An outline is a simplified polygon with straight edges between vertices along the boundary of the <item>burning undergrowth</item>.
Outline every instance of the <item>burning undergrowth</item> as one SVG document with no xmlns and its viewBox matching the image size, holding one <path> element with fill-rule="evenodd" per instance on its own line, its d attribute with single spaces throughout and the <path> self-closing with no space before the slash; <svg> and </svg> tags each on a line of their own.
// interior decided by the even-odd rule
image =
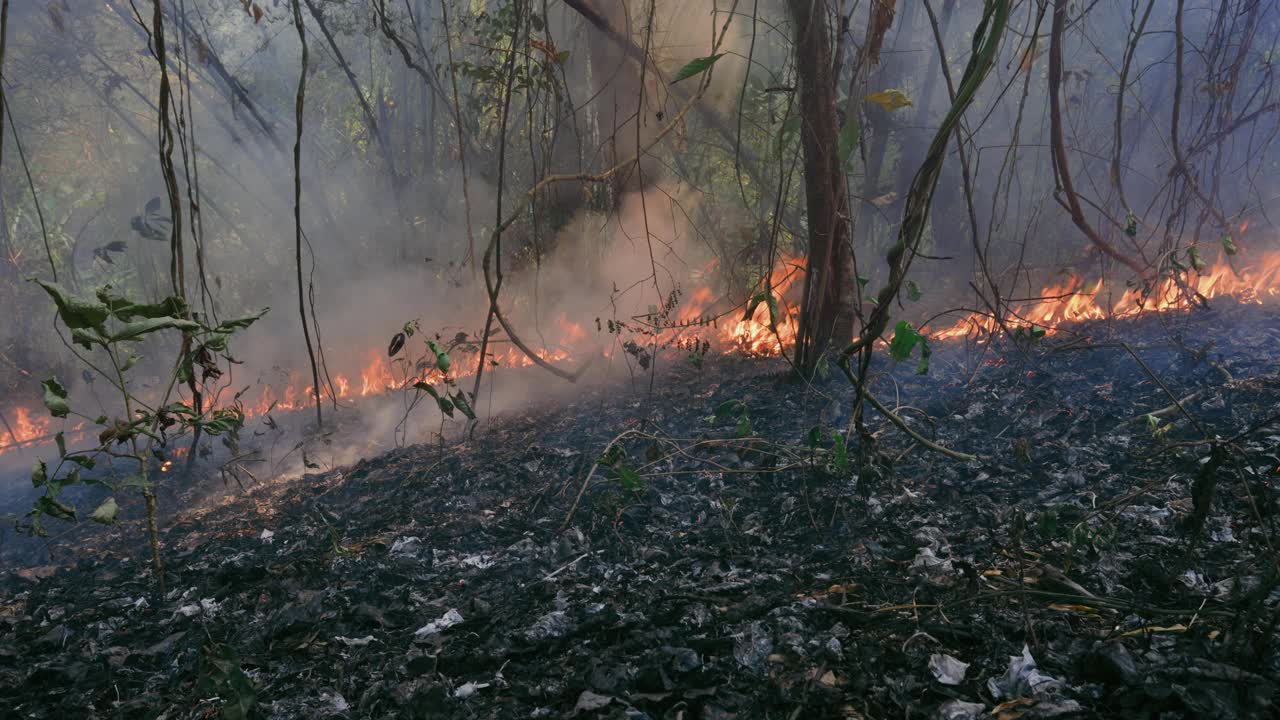
<svg viewBox="0 0 1280 720">
<path fill-rule="evenodd" d="M 1274 425 L 1280 398 L 1273 357 L 1280 348 L 1280 324 L 1266 308 L 1223 300 L 1206 311 L 1075 326 L 1070 335 L 981 346 L 977 355 L 940 343 L 929 377 L 885 365 L 872 390 L 925 438 L 980 457 L 967 465 L 926 452 L 874 410 L 867 410 L 880 461 L 861 466 L 856 435 L 844 442 L 852 393 L 843 383 L 792 384 L 778 361 L 721 360 L 668 366 L 652 386 L 592 385 L 561 405 L 514 408 L 468 438 L 400 449 L 338 469 L 314 468 L 299 480 L 231 490 L 228 502 L 165 519 L 169 591 L 157 598 L 146 572 L 140 528 L 122 525 L 117 539 L 82 534 L 76 556 L 56 537 L 51 545 L 74 564 L 33 565 L 6 575 L 0 624 L 0 702 L 18 716 L 200 716 L 239 705 L 265 717 L 760 717 L 797 712 L 804 717 L 878 717 L 902 714 L 1131 717 L 1137 715 L 1263 717 L 1274 711 L 1279 602 L 1273 543 L 1280 463 Z"/>
</svg>

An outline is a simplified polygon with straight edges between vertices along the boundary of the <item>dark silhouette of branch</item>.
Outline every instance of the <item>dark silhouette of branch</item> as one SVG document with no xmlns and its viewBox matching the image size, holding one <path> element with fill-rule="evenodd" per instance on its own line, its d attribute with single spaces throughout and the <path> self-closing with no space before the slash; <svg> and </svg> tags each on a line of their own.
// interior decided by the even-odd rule
<svg viewBox="0 0 1280 720">
<path fill-rule="evenodd" d="M 1048 75 L 1051 129 L 1051 142 L 1055 175 L 1060 193 L 1057 199 L 1068 211 L 1074 224 L 1102 252 L 1129 267 L 1140 276 L 1146 275 L 1147 268 L 1136 259 L 1121 251 L 1101 236 L 1086 219 L 1079 199 L 1075 191 L 1064 139 L 1060 91 L 1063 74 L 1062 45 L 1067 13 L 1067 0 L 1055 0 L 1053 19 L 1051 25 L 1049 71 Z"/>
<path fill-rule="evenodd" d="M 301 146 L 303 134 L 306 79 L 309 62 L 309 54 L 302 14 L 299 0 L 292 0 L 294 22 L 301 47 L 301 66 L 295 104 L 296 128 L 293 156 L 294 168 L 295 263 L 299 313 L 313 378 L 312 389 L 315 401 L 318 429 L 323 427 L 322 405 L 320 391 L 319 373 L 315 353 L 312 345 L 307 317 L 302 264 L 302 247 L 303 239 L 300 208 L 302 192 L 301 175 Z"/>
</svg>

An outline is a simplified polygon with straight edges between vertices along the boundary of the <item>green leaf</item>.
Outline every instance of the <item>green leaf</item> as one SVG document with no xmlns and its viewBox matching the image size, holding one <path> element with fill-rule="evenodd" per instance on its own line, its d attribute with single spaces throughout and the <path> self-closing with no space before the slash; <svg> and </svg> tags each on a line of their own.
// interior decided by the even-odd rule
<svg viewBox="0 0 1280 720">
<path fill-rule="evenodd" d="M 71 330 L 94 328 L 100 327 L 107 319 L 110 314 L 109 308 L 104 304 L 75 297 L 67 290 L 57 283 L 47 283 L 38 279 L 32 279 L 38 284 L 52 297 L 58 309 L 59 315 L 65 325 Z"/>
<path fill-rule="evenodd" d="M 691 61 L 681 68 L 676 74 L 671 83 L 673 85 L 689 78 L 700 74 L 711 68 L 720 58 L 724 56 L 724 53 L 719 53 L 714 55 L 698 58 Z"/>
<path fill-rule="evenodd" d="M 255 314 L 230 319 L 222 321 L 213 331 L 220 333 L 227 333 L 235 330 L 248 328 L 250 326 L 269 312 L 270 308 L 264 308 Z"/>
<path fill-rule="evenodd" d="M 1235 244 L 1233 240 L 1232 235 L 1228 233 L 1224 233 L 1221 238 L 1223 249 L 1226 254 L 1230 256 L 1234 256 L 1239 252 L 1239 248 Z"/>
<path fill-rule="evenodd" d="M 926 338 L 922 336 L 920 341 L 921 355 L 920 359 L 917 365 L 916 372 L 919 375 L 924 375 L 928 373 L 930 365 L 931 353 L 931 349 Z"/>
<path fill-rule="evenodd" d="M 846 173 L 852 169 L 852 156 L 861 139 L 860 121 L 855 117 L 847 120 L 839 135 L 839 159 Z"/>
<path fill-rule="evenodd" d="M 845 440 L 842 434 L 836 430 L 832 430 L 833 448 L 833 464 L 836 470 L 840 472 L 844 472 L 848 470 L 850 466 L 847 448 Z"/>
<path fill-rule="evenodd" d="M 213 695 L 222 699 L 221 717 L 225 720 L 247 720 L 256 702 L 256 692 L 253 682 L 242 670 L 240 657 L 234 647 L 226 644 L 215 644 L 206 648 L 201 660 L 196 690 L 203 696 Z M 349 550 L 339 547 L 335 538 L 331 538 L 340 554 L 350 554 Z"/>
<path fill-rule="evenodd" d="M 158 303 L 150 304 L 144 304 L 135 303 L 122 296 L 113 294 L 108 285 L 96 291 L 97 298 L 105 305 L 116 318 L 124 322 L 128 322 L 138 318 L 156 318 L 168 316 L 180 316 L 186 313 L 186 306 L 180 297 L 170 297 Z"/>
<path fill-rule="evenodd" d="M 807 442 L 811 450 L 816 449 L 820 443 L 823 435 L 821 425 L 816 425 L 809 430 L 806 436 Z"/>
<path fill-rule="evenodd" d="M 413 387 L 416 389 L 427 393 L 437 400 L 441 397 L 437 390 L 431 385 L 423 381 L 419 381 L 414 383 Z"/>
<path fill-rule="evenodd" d="M 476 420 L 476 416 L 466 396 L 465 391 L 460 390 L 450 397 L 455 405 L 465 416 L 472 420 Z"/>
<path fill-rule="evenodd" d="M 104 524 L 114 524 L 118 511 L 118 505 L 114 497 L 109 497 L 93 511 L 89 517 L 90 520 Z"/>
<path fill-rule="evenodd" d="M 617 473 L 620 480 L 625 489 L 634 492 L 640 490 L 642 486 L 642 480 L 638 472 L 624 465 L 618 465 L 614 468 Z"/>
<path fill-rule="evenodd" d="M 889 111 L 894 111 L 914 104 L 903 91 L 898 89 L 887 89 L 867 95 L 865 99 L 878 105 Z"/>
<path fill-rule="evenodd" d="M 76 511 L 74 507 L 65 504 L 48 495 L 38 497 L 33 508 L 37 512 L 49 515 L 56 518 L 68 521 L 72 521 L 76 520 Z"/>
<path fill-rule="evenodd" d="M 736 435 L 740 438 L 744 438 L 752 435 L 753 431 L 751 420 L 749 415 L 745 412 L 743 412 L 738 421 L 736 428 Z"/>
<path fill-rule="evenodd" d="M 43 459 L 39 459 L 32 465 L 31 480 L 33 487 L 39 487 L 45 485 L 48 480 L 48 468 L 46 463 Z"/>
<path fill-rule="evenodd" d="M 893 359 L 900 362 L 909 358 L 916 345 L 921 341 L 922 337 L 909 322 L 904 320 L 898 322 L 895 327 L 894 335 L 890 344 L 890 354 Z"/>
<path fill-rule="evenodd" d="M 144 489 L 152 487 L 152 483 L 139 475 L 132 475 L 121 480 L 115 483 L 115 488 L 118 489 L 130 487 L 136 487 Z"/>
<path fill-rule="evenodd" d="M 745 413 L 747 407 L 740 400 L 732 399 L 723 402 L 717 406 L 714 412 L 714 417 L 716 422 L 721 422 L 729 417 L 728 416 L 737 411 Z"/>
<path fill-rule="evenodd" d="M 95 467 L 96 462 L 92 457 L 85 455 L 72 454 L 67 456 L 65 459 L 70 462 L 74 463 L 87 470 L 91 470 Z"/>
<path fill-rule="evenodd" d="M 436 356 L 436 365 L 441 372 L 448 373 L 451 366 L 451 361 L 445 350 L 438 345 L 434 340 L 427 340 L 428 347 Z"/>
<path fill-rule="evenodd" d="M 139 320 L 122 324 L 119 329 L 108 337 L 109 341 L 116 342 L 137 340 L 148 334 L 166 329 L 176 329 L 188 332 L 194 332 L 202 329 L 199 323 L 174 317 L 159 317 Z"/>
<path fill-rule="evenodd" d="M 60 431 L 55 436 L 55 441 L 60 459 L 65 458 L 67 453 L 64 433 Z"/>
<path fill-rule="evenodd" d="M 73 328 L 71 332 L 73 342 L 80 345 L 91 351 L 94 344 L 105 346 L 110 341 L 97 328 Z"/>
<path fill-rule="evenodd" d="M 907 286 L 907 292 L 908 300 L 912 302 L 917 302 L 923 297 L 923 293 L 915 281 L 908 281 Z"/>
<path fill-rule="evenodd" d="M 1202 271 L 1206 268 L 1206 264 L 1199 254 L 1197 246 L 1192 246 L 1187 249 L 1187 254 L 1193 268 L 1198 272 Z"/>
</svg>

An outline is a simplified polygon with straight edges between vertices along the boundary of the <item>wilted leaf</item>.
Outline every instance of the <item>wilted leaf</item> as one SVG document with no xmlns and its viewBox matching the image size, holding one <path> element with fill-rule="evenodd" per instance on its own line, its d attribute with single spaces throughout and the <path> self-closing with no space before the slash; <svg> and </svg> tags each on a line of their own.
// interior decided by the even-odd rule
<svg viewBox="0 0 1280 720">
<path fill-rule="evenodd" d="M 48 495 L 37 498 L 34 506 L 34 510 L 40 513 L 44 513 L 56 518 L 68 521 L 74 521 L 76 518 L 76 511 L 74 507 L 65 504 Z"/>
<path fill-rule="evenodd" d="M 1230 233 L 1222 234 L 1221 242 L 1225 253 L 1230 256 L 1234 256 L 1239 252 L 1239 248 L 1235 244 Z"/>
<path fill-rule="evenodd" d="M 270 308 L 264 308 L 255 314 L 243 316 L 222 321 L 214 330 L 220 333 L 230 332 L 234 330 L 247 328 L 260 319 L 269 312 Z"/>
<path fill-rule="evenodd" d="M 139 318 L 156 318 L 170 316 L 180 316 L 185 314 L 186 306 L 182 298 L 170 297 L 158 303 L 135 303 L 120 295 L 113 294 L 109 286 L 99 289 L 96 293 L 97 299 L 107 306 L 110 311 L 117 319 L 126 322 Z"/>
<path fill-rule="evenodd" d="M 465 391 L 460 390 L 451 397 L 454 405 L 470 419 L 475 420 L 476 416 L 465 394 Z"/>
<path fill-rule="evenodd" d="M 913 103 L 902 90 L 896 89 L 886 89 L 866 96 L 866 100 L 874 103 L 889 111 L 893 111 L 904 107 L 911 106 Z"/>
<path fill-rule="evenodd" d="M 89 517 L 90 520 L 104 524 L 111 524 L 115 522 L 118 511 L 118 505 L 114 497 L 109 497 L 98 506 Z"/>
<path fill-rule="evenodd" d="M 394 357 L 403 347 L 406 341 L 406 335 L 402 332 L 398 332 L 390 341 L 388 348 L 388 357 Z"/>
<path fill-rule="evenodd" d="M 869 202 L 874 206 L 878 208 L 883 208 L 893 203 L 898 199 L 898 192 L 891 191 L 871 199 Z"/>
<path fill-rule="evenodd" d="M 196 322 L 173 317 L 157 317 L 125 323 L 114 333 L 107 338 L 112 342 L 137 340 L 145 335 L 165 329 L 176 329 L 189 332 L 194 332 L 200 330 L 201 326 Z"/>
<path fill-rule="evenodd" d="M 702 73 L 711 68 L 725 53 L 719 53 L 714 55 L 698 58 L 691 61 L 680 69 L 676 74 L 671 83 L 673 85 L 684 80 Z"/>
<path fill-rule="evenodd" d="M 31 480 L 33 487 L 39 487 L 45 485 L 48 479 L 48 470 L 47 465 L 43 459 L 39 459 L 32 465 Z"/>
<path fill-rule="evenodd" d="M 67 401 L 67 391 L 56 378 L 49 378 L 41 383 L 44 393 L 43 397 L 45 405 L 53 417 L 66 418 L 71 410 Z"/>
<path fill-rule="evenodd" d="M 65 325 L 72 330 L 94 328 L 101 326 L 106 320 L 110 313 L 108 307 L 104 304 L 75 297 L 67 290 L 57 283 L 48 283 L 38 279 L 34 279 L 53 299 L 58 309 L 59 316 Z"/>
<path fill-rule="evenodd" d="M 909 300 L 913 302 L 919 301 L 922 298 L 923 294 L 918 285 L 913 281 L 908 281 L 907 286 L 907 295 Z"/>
</svg>

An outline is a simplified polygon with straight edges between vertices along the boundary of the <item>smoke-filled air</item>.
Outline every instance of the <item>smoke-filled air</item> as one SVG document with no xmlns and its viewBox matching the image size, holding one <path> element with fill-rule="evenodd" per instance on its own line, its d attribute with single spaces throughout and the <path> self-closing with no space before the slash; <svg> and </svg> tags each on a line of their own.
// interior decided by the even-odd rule
<svg viewBox="0 0 1280 720">
<path fill-rule="evenodd" d="M 1270 717 L 1280 699 L 1280 364 L 1280 1 L 1265 0 L 0 0 L 0 716 L 19 718 L 813 718 Z"/>
</svg>

